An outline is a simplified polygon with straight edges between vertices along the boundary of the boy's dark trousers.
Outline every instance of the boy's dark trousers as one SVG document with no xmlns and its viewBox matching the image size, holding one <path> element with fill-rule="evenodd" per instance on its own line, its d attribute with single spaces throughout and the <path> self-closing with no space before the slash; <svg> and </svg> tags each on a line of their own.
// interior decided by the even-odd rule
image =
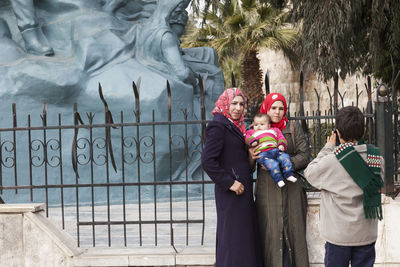
<svg viewBox="0 0 400 267">
<path fill-rule="evenodd" d="M 371 244 L 362 246 L 342 246 L 336 245 L 326 242 L 325 247 L 325 257 L 324 262 L 326 267 L 348 267 L 350 262 L 352 267 L 372 267 L 375 261 L 375 242 Z"/>
</svg>

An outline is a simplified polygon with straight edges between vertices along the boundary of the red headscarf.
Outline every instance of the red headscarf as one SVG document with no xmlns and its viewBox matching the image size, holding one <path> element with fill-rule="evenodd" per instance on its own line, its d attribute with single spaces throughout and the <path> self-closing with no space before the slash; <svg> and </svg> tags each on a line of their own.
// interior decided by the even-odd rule
<svg viewBox="0 0 400 267">
<path fill-rule="evenodd" d="M 217 113 L 224 115 L 229 120 L 234 123 L 237 128 L 244 134 L 245 132 L 244 117 L 243 112 L 240 118 L 238 120 L 234 120 L 229 112 L 229 110 L 231 103 L 236 96 L 241 96 L 245 102 L 246 104 L 246 99 L 244 95 L 239 89 L 235 88 L 228 88 L 221 94 L 216 102 L 215 108 L 213 109 L 212 114 L 213 116 Z"/>
<path fill-rule="evenodd" d="M 265 113 L 266 115 L 269 111 L 271 107 L 274 102 L 279 101 L 283 102 L 284 108 L 284 112 L 282 120 L 280 122 L 276 123 L 271 122 L 271 127 L 275 127 L 280 129 L 281 130 L 285 129 L 288 120 L 286 116 L 287 109 L 287 105 L 286 100 L 284 96 L 278 93 L 271 93 L 266 96 L 266 97 L 261 107 L 260 112 L 261 113 Z"/>
</svg>

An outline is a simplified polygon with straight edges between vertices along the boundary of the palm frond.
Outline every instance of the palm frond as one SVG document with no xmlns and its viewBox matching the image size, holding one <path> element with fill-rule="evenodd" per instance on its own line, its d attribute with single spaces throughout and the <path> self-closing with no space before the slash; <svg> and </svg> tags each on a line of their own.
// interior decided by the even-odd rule
<svg viewBox="0 0 400 267">
<path fill-rule="evenodd" d="M 291 62 L 294 67 L 298 62 L 298 53 L 296 50 L 296 46 L 299 35 L 297 29 L 287 23 L 288 19 L 287 11 L 275 9 L 266 1 L 256 0 L 220 0 L 218 4 L 219 11 L 207 14 L 206 19 L 206 24 L 197 36 L 193 33 L 192 38 L 203 41 L 218 51 L 220 65 L 227 80 L 225 81 L 228 85 L 234 63 L 236 67 L 240 64 L 240 74 L 241 85 L 246 87 L 246 95 L 251 98 L 251 102 L 257 104 L 262 97 L 262 73 L 260 67 L 260 63 L 257 57 L 258 51 L 262 48 L 268 48 L 276 50 L 282 50 L 284 54 Z M 236 73 L 235 77 L 240 75 Z"/>
</svg>

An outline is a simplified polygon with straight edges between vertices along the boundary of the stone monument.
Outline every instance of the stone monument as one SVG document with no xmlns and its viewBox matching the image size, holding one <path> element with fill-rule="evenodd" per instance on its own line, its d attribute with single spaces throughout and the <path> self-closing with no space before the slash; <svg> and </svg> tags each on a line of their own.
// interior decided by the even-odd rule
<svg viewBox="0 0 400 267">
<path fill-rule="evenodd" d="M 218 67 L 216 52 L 210 48 L 181 48 L 179 38 L 184 31 L 188 16 L 186 9 L 191 0 L 43 0 L 39 1 L 27 0 L 5 0 L 0 6 L 0 76 L 0 94 L 2 98 L 0 127 L 11 127 L 11 103 L 17 103 L 18 126 L 26 125 L 26 114 L 32 113 L 32 124 L 38 124 L 41 120 L 39 116 L 43 101 L 47 103 L 49 125 L 56 122 L 56 114 L 60 113 L 65 123 L 69 124 L 73 117 L 72 104 L 76 101 L 80 113 L 89 112 L 104 113 L 104 107 L 98 95 L 98 85 L 102 85 L 104 96 L 107 100 L 111 111 L 117 115 L 121 109 L 131 113 L 136 107 L 131 83 L 141 80 L 139 93 L 141 121 L 150 121 L 154 108 L 157 121 L 166 121 L 167 99 L 166 80 L 170 82 L 172 101 L 172 120 L 183 120 L 182 110 L 186 109 L 191 119 L 200 119 L 199 86 L 197 78 L 199 74 L 204 78 L 207 114 L 209 114 L 218 96 L 224 89 L 222 72 Z M 157 169 L 159 174 L 147 174 L 164 180 L 166 167 L 159 165 Z M 181 179 L 182 166 L 174 166 L 174 179 Z M 199 134 L 199 127 L 190 127 L 189 134 Z M 165 157 L 168 149 L 160 147 L 159 157 Z M 167 142 L 168 136 L 160 134 L 158 143 Z M 191 174 L 200 167 L 199 163 L 189 166 Z M 104 123 L 104 116 L 97 115 L 94 122 Z M 66 159 L 71 151 L 66 149 Z M 132 169 L 130 174 L 134 176 L 136 170 Z M 85 131 L 81 129 L 80 134 L 85 135 Z M 120 160 L 116 159 L 118 169 Z M 86 174 L 82 171 L 81 178 Z M 146 135 L 145 129 L 141 134 Z"/>
</svg>

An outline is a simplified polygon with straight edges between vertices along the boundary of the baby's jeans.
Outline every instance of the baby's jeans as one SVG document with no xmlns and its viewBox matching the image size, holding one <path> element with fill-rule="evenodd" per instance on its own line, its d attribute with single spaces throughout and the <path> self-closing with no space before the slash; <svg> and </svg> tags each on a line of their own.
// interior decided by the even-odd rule
<svg viewBox="0 0 400 267">
<path fill-rule="evenodd" d="M 294 172 L 290 157 L 287 153 L 279 151 L 277 148 L 269 150 L 260 153 L 261 158 L 257 159 L 258 163 L 263 165 L 271 174 L 272 179 L 277 183 L 283 179 L 280 167 L 282 167 L 283 176 L 286 178 L 290 176 L 294 175 Z"/>
</svg>

